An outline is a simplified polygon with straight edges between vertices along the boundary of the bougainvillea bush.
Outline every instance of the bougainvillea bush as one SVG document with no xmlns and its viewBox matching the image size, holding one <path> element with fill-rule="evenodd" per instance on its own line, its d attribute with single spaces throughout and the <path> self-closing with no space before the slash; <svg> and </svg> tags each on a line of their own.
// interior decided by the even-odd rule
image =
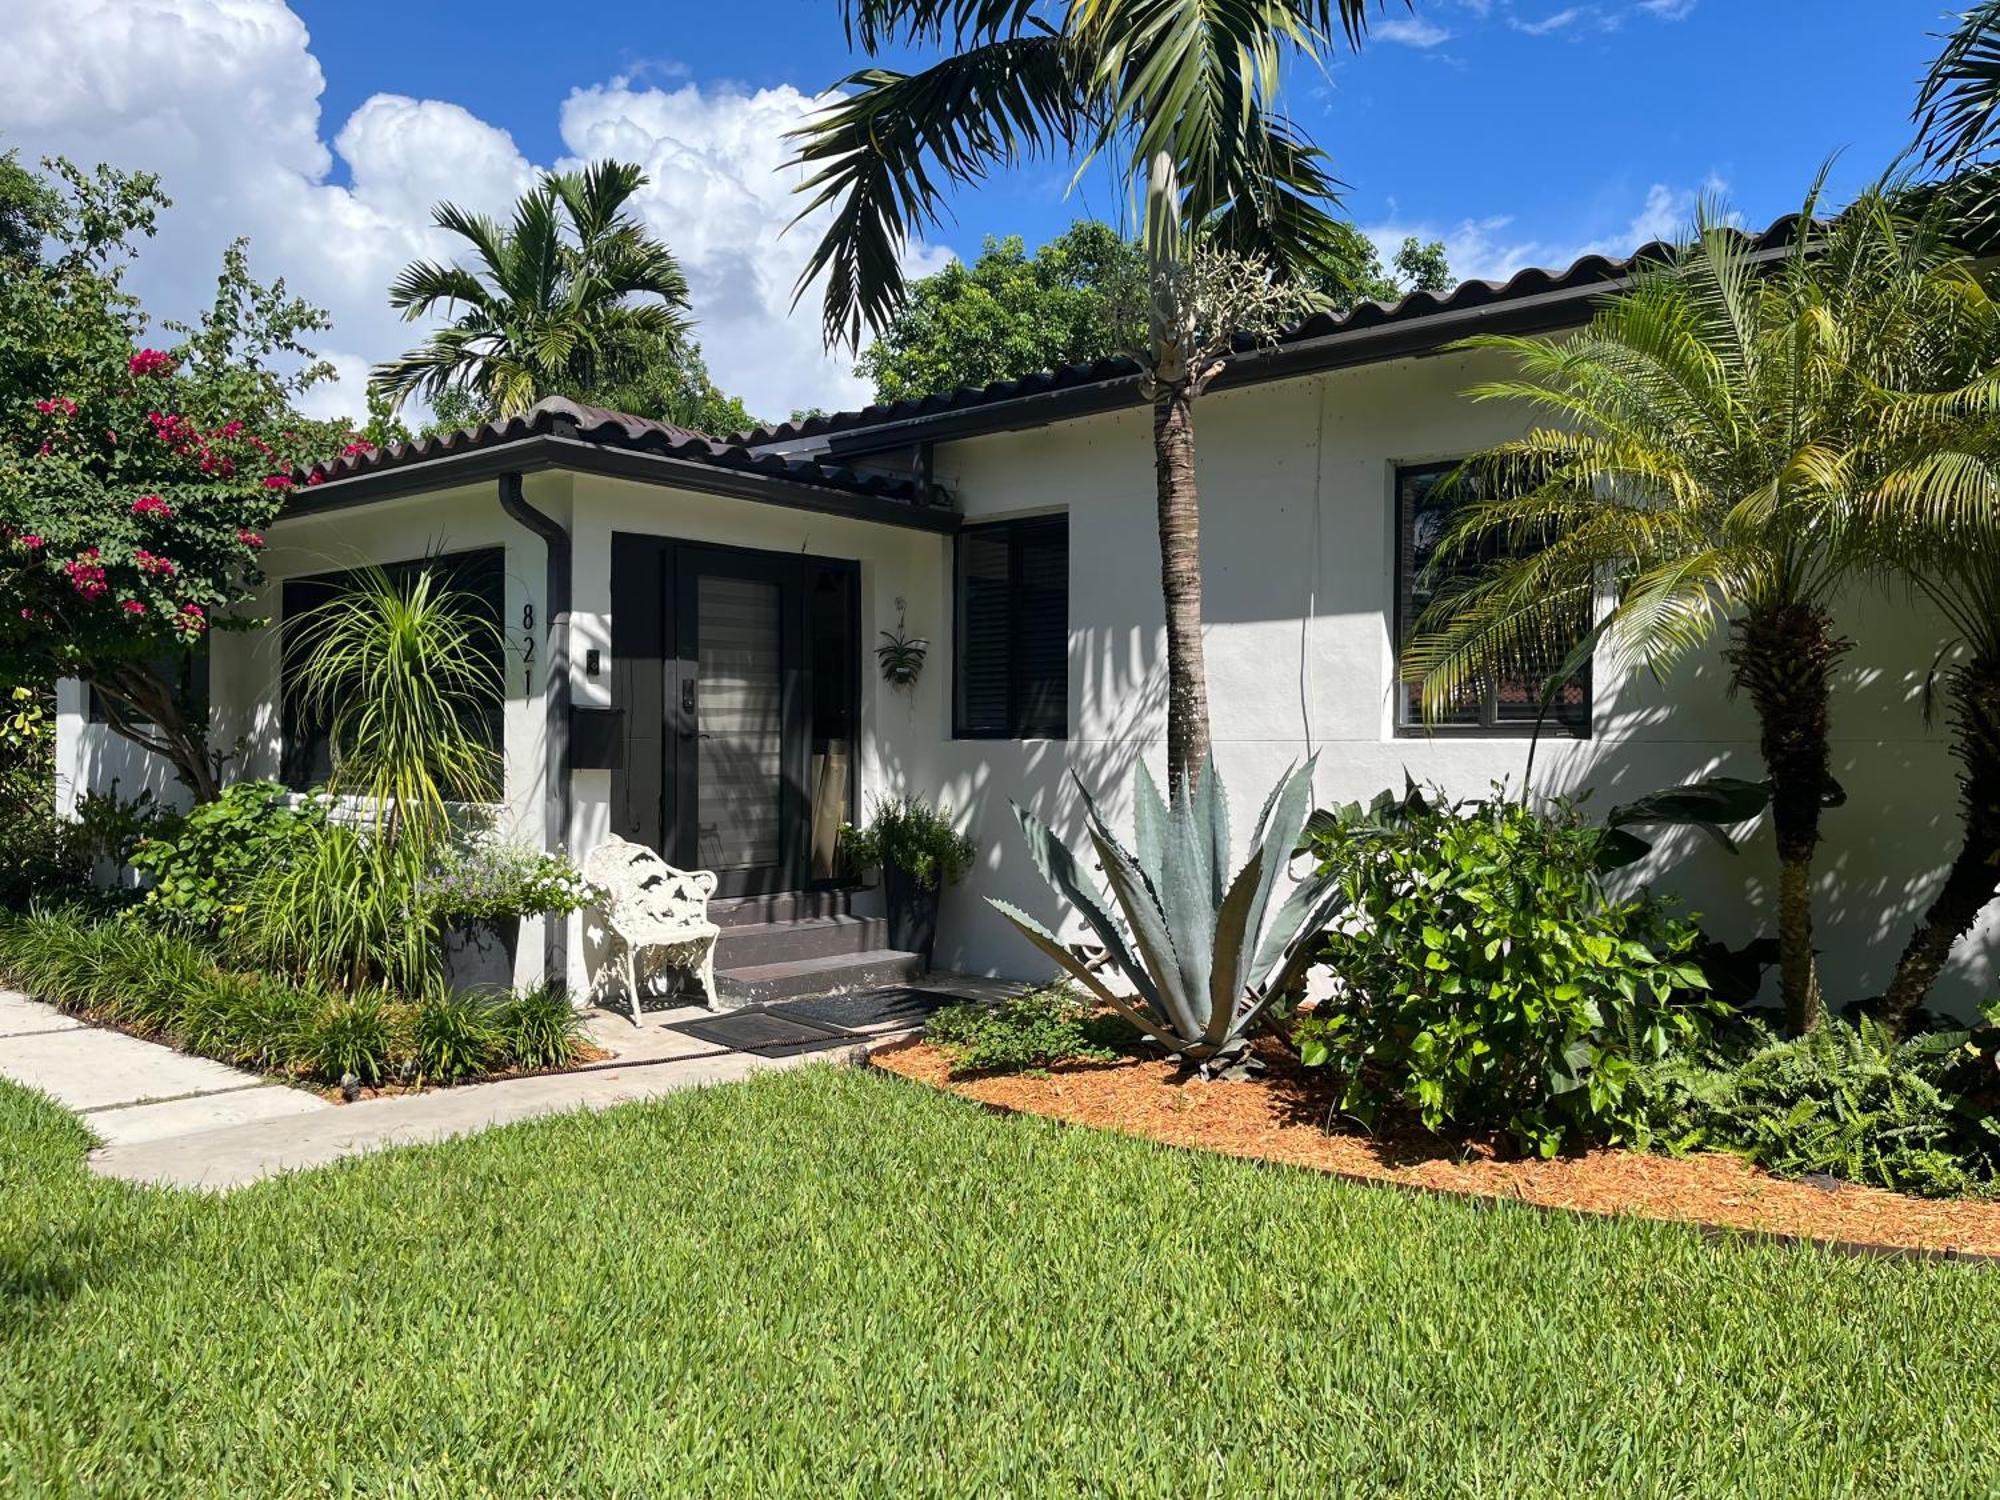
<svg viewBox="0 0 2000 1500">
<path fill-rule="evenodd" d="M 180 701 L 151 664 L 198 643 L 212 630 L 246 627 L 258 582 L 257 554 L 300 466 L 329 456 L 351 441 L 344 423 L 308 422 L 293 409 L 294 397 L 330 373 L 299 340 L 326 326 L 324 313 L 250 277 L 242 241 L 226 253 L 213 305 L 193 324 L 165 324 L 165 338 L 149 342 L 144 316 L 119 282 L 164 200 L 152 178 L 101 167 L 93 175 L 56 161 L 46 177 L 16 172 L 0 214 L 33 227 L 0 251 L 0 680 L 37 681 L 76 676 L 93 685 L 113 729 L 166 757 L 199 801 L 214 796 L 218 780 L 200 707 Z"/>
</svg>

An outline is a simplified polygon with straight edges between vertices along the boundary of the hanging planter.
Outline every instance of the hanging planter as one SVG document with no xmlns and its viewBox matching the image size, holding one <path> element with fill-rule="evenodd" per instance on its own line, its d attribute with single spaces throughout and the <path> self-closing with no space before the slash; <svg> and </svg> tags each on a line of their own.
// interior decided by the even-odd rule
<svg viewBox="0 0 2000 1500">
<path fill-rule="evenodd" d="M 885 643 L 875 648 L 884 681 L 898 688 L 910 688 L 918 681 L 926 661 L 929 644 L 928 639 L 908 636 L 905 629 L 905 601 L 899 597 L 896 601 L 900 620 L 896 630 L 881 630 Z"/>
</svg>

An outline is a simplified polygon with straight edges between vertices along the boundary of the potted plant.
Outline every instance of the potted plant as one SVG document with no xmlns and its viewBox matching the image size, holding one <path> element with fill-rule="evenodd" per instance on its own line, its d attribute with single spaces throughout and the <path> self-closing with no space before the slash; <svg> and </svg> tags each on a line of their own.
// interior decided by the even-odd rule
<svg viewBox="0 0 2000 1500">
<path fill-rule="evenodd" d="M 563 853 L 547 854 L 521 845 L 483 841 L 449 845 L 424 884 L 423 905 L 438 935 L 445 981 L 454 992 L 512 989 L 521 918 L 528 916 L 562 917 L 597 901 L 597 894 Z"/>
<path fill-rule="evenodd" d="M 916 799 L 907 797 L 876 802 L 872 817 L 864 828 L 842 825 L 839 844 L 855 869 L 881 869 L 892 946 L 902 951 L 920 953 L 928 966 L 934 952 L 940 890 L 944 885 L 961 877 L 971 864 L 975 850 L 970 839 L 956 830 L 947 809 L 933 809 Z"/>
</svg>

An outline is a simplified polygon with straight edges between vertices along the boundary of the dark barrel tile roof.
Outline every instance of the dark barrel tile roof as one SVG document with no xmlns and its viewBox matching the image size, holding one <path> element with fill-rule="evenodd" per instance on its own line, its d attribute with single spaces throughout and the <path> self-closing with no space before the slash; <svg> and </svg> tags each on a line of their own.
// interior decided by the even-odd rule
<svg viewBox="0 0 2000 1500">
<path fill-rule="evenodd" d="M 836 463 L 750 451 L 740 440 L 714 438 L 671 424 L 552 396 L 517 415 L 362 452 L 350 453 L 296 472 L 300 486 L 317 486 L 533 437 L 559 437 L 770 477 L 869 497 L 915 502 L 922 498 L 913 480 Z"/>
<path fill-rule="evenodd" d="M 1662 262 L 1674 252 L 1671 243 L 1655 240 L 1621 258 L 1590 253 L 1563 269 L 1525 268 L 1503 282 L 1468 280 L 1443 293 L 1415 291 L 1392 303 L 1365 301 L 1341 313 L 1316 313 L 1275 340 L 1280 347 L 1391 324 L 1411 324 L 1432 317 L 1553 292 L 1566 292 L 1619 281 L 1641 265 Z M 1086 386 L 1137 375 L 1137 364 L 1128 358 L 1112 358 L 926 396 L 763 426 L 735 435 L 734 443 L 757 447 L 971 409 L 1063 389 Z M 1746 234 L 1752 250 L 1780 249 L 1793 241 L 1798 215 L 1783 216 L 1761 231 Z M 1251 352 L 1252 341 L 1240 339 L 1237 352 Z"/>
</svg>

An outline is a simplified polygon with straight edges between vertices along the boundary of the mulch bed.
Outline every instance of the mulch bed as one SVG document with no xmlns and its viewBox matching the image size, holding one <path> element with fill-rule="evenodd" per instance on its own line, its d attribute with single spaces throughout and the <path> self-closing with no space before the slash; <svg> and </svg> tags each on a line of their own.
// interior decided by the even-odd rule
<svg viewBox="0 0 2000 1500">
<path fill-rule="evenodd" d="M 1142 1059 L 1059 1065 L 1045 1075 L 989 1075 L 953 1079 L 944 1053 L 918 1040 L 875 1051 L 873 1065 L 1002 1110 L 1029 1113 L 1186 1147 L 1322 1170 L 1339 1176 L 1603 1215 L 1621 1214 L 1836 1243 L 1843 1248 L 2000 1256 L 2000 1202 L 1922 1199 L 1857 1185 L 1821 1186 L 1775 1177 L 1731 1155 L 1701 1152 L 1680 1158 L 1605 1148 L 1547 1161 L 1511 1156 L 1492 1140 L 1439 1138 L 1411 1123 L 1368 1135 L 1355 1128 L 1324 1129 L 1329 1103 L 1327 1077 L 1304 1069 L 1282 1047 L 1268 1041 L 1260 1046 L 1269 1070 L 1256 1081 L 1206 1083 L 1185 1078 L 1169 1063 Z"/>
</svg>

